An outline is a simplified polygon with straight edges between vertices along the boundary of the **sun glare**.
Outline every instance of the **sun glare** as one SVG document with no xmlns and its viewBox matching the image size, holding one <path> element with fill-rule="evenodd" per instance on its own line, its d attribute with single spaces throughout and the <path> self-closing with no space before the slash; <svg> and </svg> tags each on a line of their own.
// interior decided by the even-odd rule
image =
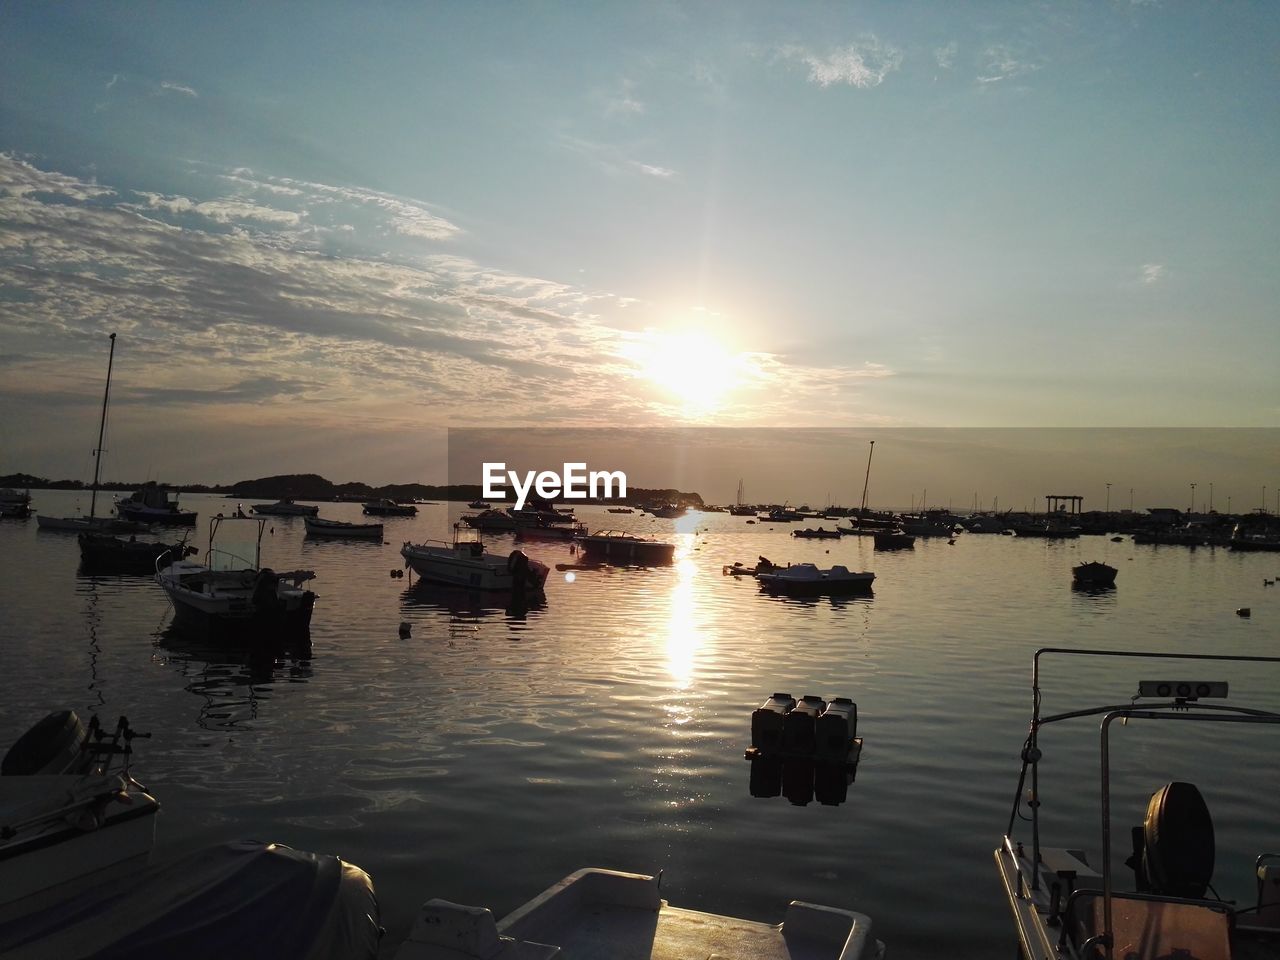
<svg viewBox="0 0 1280 960">
<path fill-rule="evenodd" d="M 638 375 L 656 386 L 682 407 L 685 416 L 702 416 L 715 412 L 727 399 L 732 390 L 744 382 L 747 365 L 743 356 L 730 353 L 720 342 L 702 332 L 667 333 L 647 331 L 643 335 L 625 345 L 622 354 L 636 365 Z"/>
</svg>

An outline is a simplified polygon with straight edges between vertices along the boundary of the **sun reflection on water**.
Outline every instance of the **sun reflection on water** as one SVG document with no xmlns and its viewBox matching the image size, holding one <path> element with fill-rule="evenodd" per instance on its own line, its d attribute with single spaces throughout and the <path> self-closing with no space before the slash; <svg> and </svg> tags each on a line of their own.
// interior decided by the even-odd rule
<svg viewBox="0 0 1280 960">
<path fill-rule="evenodd" d="M 676 580 L 672 590 L 667 635 L 667 665 L 676 689 L 683 691 L 688 689 L 692 683 L 696 654 L 703 641 L 702 633 L 697 623 L 696 566 L 690 555 L 694 538 L 689 535 L 680 535 L 677 540 L 675 567 Z"/>
</svg>

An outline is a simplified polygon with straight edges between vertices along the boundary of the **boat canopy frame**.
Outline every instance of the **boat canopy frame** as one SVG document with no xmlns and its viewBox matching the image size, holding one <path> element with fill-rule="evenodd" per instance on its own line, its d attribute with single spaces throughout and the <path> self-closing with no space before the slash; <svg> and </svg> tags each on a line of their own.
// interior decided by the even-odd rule
<svg viewBox="0 0 1280 960">
<path fill-rule="evenodd" d="M 1141 719 L 1210 722 L 1280 724 L 1280 712 L 1217 703 L 1201 704 L 1196 696 L 1177 696 L 1166 702 L 1140 703 L 1141 691 L 1128 703 L 1100 706 L 1041 716 L 1041 657 L 1061 655 L 1190 661 L 1280 663 L 1280 657 L 1249 655 L 1206 654 L 1041 647 L 1033 654 L 1031 727 L 1021 753 L 1022 765 L 1003 846 L 1015 865 L 1019 895 L 1027 889 L 1040 891 L 1041 846 L 1040 841 L 1038 764 L 1043 754 L 1038 745 L 1039 729 L 1045 725 L 1071 719 L 1101 715 L 1100 742 L 1102 860 L 1103 930 L 1081 945 L 1082 951 L 1098 946 L 1110 960 L 1113 946 L 1113 887 L 1111 863 L 1110 728 L 1115 720 Z M 1028 819 L 1019 812 L 1030 770 L 1029 806 L 1032 838 L 1031 878 L 1025 876 L 1015 850 L 1013 836 L 1018 819 Z M 1067 935 L 1067 924 L 1062 924 L 1062 939 Z M 1263 854 L 1258 861 L 1279 855 Z M 1180 898 L 1160 897 L 1162 901 Z"/>
</svg>

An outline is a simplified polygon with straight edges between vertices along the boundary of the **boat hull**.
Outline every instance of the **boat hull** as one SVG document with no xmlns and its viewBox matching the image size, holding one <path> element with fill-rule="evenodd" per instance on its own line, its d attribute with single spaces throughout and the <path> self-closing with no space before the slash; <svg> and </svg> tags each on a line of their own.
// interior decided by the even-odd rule
<svg viewBox="0 0 1280 960">
<path fill-rule="evenodd" d="M 581 540 L 583 555 L 591 561 L 640 566 L 669 564 L 673 562 L 674 545 L 657 542 L 595 539 L 589 537 Z"/>
<path fill-rule="evenodd" d="M 330 521 L 321 521 L 308 517 L 305 522 L 307 536 L 315 537 L 351 539 L 381 540 L 384 532 L 383 524 L 353 524 Z"/>
<path fill-rule="evenodd" d="M 515 593 L 539 591 L 543 589 L 548 571 L 546 567 L 533 561 L 527 561 L 522 575 L 515 557 L 524 555 L 517 551 L 506 557 L 444 546 L 438 547 L 407 544 L 400 551 L 409 567 L 424 581 L 472 590 Z"/>
<path fill-rule="evenodd" d="M 763 590 L 773 593 L 796 596 L 849 595 L 872 593 L 874 576 L 850 578 L 807 580 L 792 579 L 778 574 L 761 574 L 755 575 Z"/>
<path fill-rule="evenodd" d="M 197 521 L 197 512 L 168 511 L 152 509 L 144 507 L 132 507 L 121 505 L 118 511 L 121 517 L 134 522 L 173 526 L 194 526 Z"/>
<path fill-rule="evenodd" d="M 215 574 L 195 564 L 176 564 L 155 574 L 157 581 L 171 602 L 175 625 L 209 636 L 232 638 L 245 635 L 278 638 L 297 638 L 308 634 L 316 596 L 313 592 L 288 585 L 283 580 L 276 583 L 273 598 L 270 593 L 263 594 L 258 584 L 258 571 L 241 571 Z"/>
</svg>

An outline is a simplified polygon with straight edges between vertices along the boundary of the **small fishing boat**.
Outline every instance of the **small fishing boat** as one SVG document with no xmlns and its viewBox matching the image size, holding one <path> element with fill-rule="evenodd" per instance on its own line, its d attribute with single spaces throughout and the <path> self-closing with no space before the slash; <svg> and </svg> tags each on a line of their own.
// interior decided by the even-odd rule
<svg viewBox="0 0 1280 960">
<path fill-rule="evenodd" d="M 417 512 L 416 506 L 409 504 L 401 504 L 389 499 L 383 498 L 364 503 L 362 509 L 365 514 L 379 516 L 414 516 Z"/>
<path fill-rule="evenodd" d="M 916 537 L 902 530 L 877 531 L 873 535 L 873 547 L 877 550 L 886 550 L 909 549 L 914 547 Z"/>
<path fill-rule="evenodd" d="M 119 517 L 131 521 L 164 525 L 194 526 L 197 519 L 197 513 L 193 511 L 182 511 L 177 501 L 169 497 L 169 491 L 161 487 L 154 482 L 149 482 L 125 499 L 117 502 L 116 509 Z"/>
<path fill-rule="evenodd" d="M 1030 728 L 1021 750 L 1021 765 L 1005 835 L 994 856 L 1023 956 L 1043 960 L 1092 960 L 1096 958 L 1196 958 L 1200 960 L 1251 960 L 1280 956 L 1280 854 L 1263 853 L 1250 863 L 1240 863 L 1242 882 L 1256 888 L 1256 897 L 1241 903 L 1221 899 L 1213 887 L 1215 860 L 1214 824 L 1205 800 L 1196 785 L 1182 780 L 1166 783 L 1152 794 L 1142 823 L 1126 830 L 1113 825 L 1113 803 L 1125 793 L 1112 749 L 1117 740 L 1132 741 L 1150 721 L 1175 721 L 1178 729 L 1188 722 L 1200 727 L 1178 735 L 1189 743 L 1218 732 L 1239 738 L 1254 725 L 1280 725 L 1280 712 L 1213 702 L 1229 696 L 1226 682 L 1194 679 L 1194 668 L 1208 663 L 1279 664 L 1280 658 L 1241 655 L 1042 648 L 1033 655 Z M 1061 745 L 1063 734 L 1041 740 L 1045 725 L 1088 719 L 1081 732 L 1100 745 L 1100 786 L 1070 778 L 1070 791 L 1093 791 L 1101 811 L 1100 846 L 1090 855 L 1084 849 L 1046 846 L 1044 838 L 1050 823 L 1073 838 L 1080 835 L 1078 828 L 1060 821 L 1061 805 L 1052 821 L 1040 818 L 1043 785 L 1037 765 L 1046 758 L 1049 741 Z M 1049 656 L 1118 667 L 1121 662 L 1149 662 L 1157 676 L 1182 676 L 1181 680 L 1138 680 L 1137 689 L 1115 691 L 1102 705 L 1043 713 L 1042 685 Z M 1274 834 L 1265 789 L 1256 806 L 1261 843 Z M 1131 884 L 1115 872 L 1123 852 L 1133 854 L 1123 864 L 1134 871 Z M 1177 750 L 1169 762 L 1182 769 L 1188 758 Z M 1080 689 L 1075 684 L 1050 686 L 1053 691 Z M 1068 745 L 1067 757 L 1078 752 Z M 1091 676 L 1108 676 L 1098 669 Z"/>
<path fill-rule="evenodd" d="M 1053 539 L 1077 539 L 1080 535 L 1080 529 L 1060 521 L 1043 521 L 1016 525 L 1012 528 L 1016 536 L 1026 538 Z"/>
<path fill-rule="evenodd" d="M 491 509 L 474 516 L 464 516 L 461 521 L 473 529 L 484 531 L 511 531 L 516 529 L 518 523 L 516 519 L 504 511 Z"/>
<path fill-rule="evenodd" d="M 755 577 L 762 573 L 772 573 L 782 568 L 765 557 L 760 555 L 756 564 L 750 567 L 740 562 L 736 562 L 731 565 L 725 565 L 722 569 L 722 574 L 727 576 L 744 577 Z"/>
<path fill-rule="evenodd" d="M 1091 561 L 1072 567 L 1073 583 L 1078 586 L 1092 588 L 1105 588 L 1114 586 L 1118 569 L 1101 562 Z"/>
<path fill-rule="evenodd" d="M 35 724 L 13 744 L 0 763 L 0 930 L 4 923 L 106 878 L 143 866 L 154 843 L 155 817 L 160 805 L 129 773 L 130 745 L 136 735 L 122 716 L 113 734 L 105 734 L 94 715 L 87 730 L 73 710 L 54 713 Z"/>
<path fill-rule="evenodd" d="M 542 591 L 549 573 L 547 566 L 529 557 L 521 550 L 515 550 L 504 556 L 488 553 L 478 535 L 463 531 L 461 525 L 456 525 L 453 543 L 429 540 L 416 544 L 406 541 L 400 551 L 406 565 L 426 581 L 487 591 L 506 591 L 518 594 L 530 594 Z"/>
<path fill-rule="evenodd" d="M 273 504 L 262 504 L 252 505 L 251 510 L 256 514 L 274 516 L 295 516 L 314 517 L 318 516 L 319 506 L 298 504 L 292 498 L 285 498 Z"/>
<path fill-rule="evenodd" d="M 842 565 L 835 565 L 828 569 L 822 569 L 811 563 L 794 564 L 768 573 L 757 573 L 756 578 L 764 590 L 796 596 L 807 596 L 833 594 L 869 592 L 876 575 L 871 572 L 852 572 Z"/>
<path fill-rule="evenodd" d="M 21 491 L 10 488 L 2 488 L 0 492 L 0 518 L 7 518 L 24 519 L 30 516 L 31 497 L 29 491 Z"/>
<path fill-rule="evenodd" d="M 581 537 L 579 541 L 586 561 L 642 566 L 670 564 L 673 560 L 675 544 L 643 537 L 615 530 L 604 530 Z"/>
<path fill-rule="evenodd" d="M 155 579 L 173 605 L 175 623 L 195 627 L 209 633 L 232 631 L 239 633 L 257 633 L 279 639 L 308 633 L 316 595 L 301 585 L 316 575 L 311 571 L 277 572 L 260 566 L 262 537 L 266 518 L 243 519 L 216 517 L 212 519 L 204 564 L 171 555 L 158 559 Z M 224 548 L 216 545 L 221 534 L 225 543 L 233 535 L 241 538 Z"/>
<path fill-rule="evenodd" d="M 166 555 L 180 557 L 189 552 L 194 553 L 196 548 L 187 546 L 185 542 L 169 543 L 150 541 L 140 541 L 133 537 L 127 539 L 96 532 L 81 532 L 78 536 L 82 566 L 85 571 L 96 573 L 121 574 L 149 574 L 154 572 L 156 561 Z"/>
<path fill-rule="evenodd" d="M 359 524 L 350 522 L 307 516 L 304 520 L 306 535 L 315 537 L 382 540 L 385 525 L 380 523 L 372 524 Z"/>
<path fill-rule="evenodd" d="M 141 737 L 122 716 L 111 734 L 100 728 L 95 715 L 86 731 L 73 711 L 46 716 L 15 743 L 0 765 L 0 955 L 16 958 L 195 957 L 268 957 L 277 960 L 374 960 L 380 943 L 379 912 L 371 880 L 363 870 L 334 857 L 256 841 L 235 841 L 201 849 L 170 863 L 149 866 L 159 802 L 130 773 L 133 740 Z"/>
<path fill-rule="evenodd" d="M 540 522 L 528 524 L 522 523 L 517 526 L 515 532 L 515 539 L 520 540 L 525 539 L 563 541 L 578 539 L 588 534 L 588 528 L 582 523 L 564 524 L 553 524 Z"/>
<path fill-rule="evenodd" d="M 468 503 L 468 509 L 481 510 L 486 510 L 491 509 L 491 504 L 479 499 Z"/>
<path fill-rule="evenodd" d="M 613 507 L 611 508 L 607 508 L 607 512 L 614 514 L 634 514 L 634 509 L 630 507 Z"/>
<path fill-rule="evenodd" d="M 828 530 L 824 528 L 807 528 L 800 530 L 792 530 L 791 537 L 811 539 L 838 539 L 842 536 L 839 530 Z"/>
<path fill-rule="evenodd" d="M 885 946 L 871 937 L 871 919 L 862 913 L 796 901 L 788 904 L 782 924 L 772 924 L 674 907 L 660 897 L 659 877 L 594 868 L 576 871 L 497 922 L 489 910 L 438 899 L 427 900 L 419 910 L 408 938 L 395 955 L 395 960 L 473 960 L 507 958 L 614 958 L 735 957 L 771 960 L 874 960 L 883 956 Z"/>
</svg>

